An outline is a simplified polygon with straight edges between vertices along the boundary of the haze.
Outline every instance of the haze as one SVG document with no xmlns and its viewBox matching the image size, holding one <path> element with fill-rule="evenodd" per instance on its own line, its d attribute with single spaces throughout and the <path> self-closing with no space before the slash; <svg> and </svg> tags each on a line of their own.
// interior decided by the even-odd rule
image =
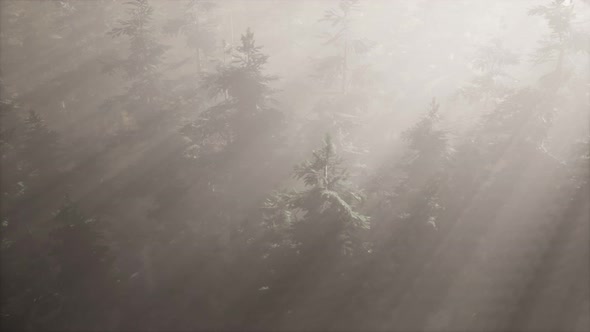
<svg viewBox="0 0 590 332">
<path fill-rule="evenodd" d="M 1 325 L 5 331 L 227 331 L 590 331 L 590 3 L 586 0 L 485 1 L 285 0 L 161 0 L 25 1 L 0 1 L 0 149 Z"/>
</svg>

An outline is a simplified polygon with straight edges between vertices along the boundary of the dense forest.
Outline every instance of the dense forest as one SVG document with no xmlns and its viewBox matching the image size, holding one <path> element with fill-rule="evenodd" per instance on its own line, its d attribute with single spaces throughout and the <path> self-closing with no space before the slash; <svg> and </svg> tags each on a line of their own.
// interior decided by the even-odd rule
<svg viewBox="0 0 590 332">
<path fill-rule="evenodd" d="M 464 1 L 286 0 L 126 0 L 4 0 L 0 2 L 0 147 L 1 327 L 7 331 L 251 331 L 590 331 L 590 1 L 578 0 Z"/>
</svg>

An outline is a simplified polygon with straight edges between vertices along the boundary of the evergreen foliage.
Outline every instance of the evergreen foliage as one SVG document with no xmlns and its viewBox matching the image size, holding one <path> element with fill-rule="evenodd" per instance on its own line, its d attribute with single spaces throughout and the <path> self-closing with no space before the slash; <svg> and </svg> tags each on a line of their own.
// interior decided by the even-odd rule
<svg viewBox="0 0 590 332">
<path fill-rule="evenodd" d="M 67 330 L 204 330 L 425 330 L 588 330 L 590 151 L 588 131 L 588 5 L 583 1 L 549 0 L 544 4 L 511 3 L 479 4 L 339 1 L 334 4 L 190 0 L 184 1 L 6 1 L 1 2 L 0 141 L 0 322 L 6 331 Z M 522 62 L 529 52 L 532 64 Z M 319 31 L 321 43 L 311 37 Z"/>
</svg>

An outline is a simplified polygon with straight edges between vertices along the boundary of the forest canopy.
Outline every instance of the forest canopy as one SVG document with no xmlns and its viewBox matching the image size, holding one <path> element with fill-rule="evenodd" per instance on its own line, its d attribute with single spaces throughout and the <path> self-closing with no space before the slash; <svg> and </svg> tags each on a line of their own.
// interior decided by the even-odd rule
<svg viewBox="0 0 590 332">
<path fill-rule="evenodd" d="M 0 326 L 7 331 L 221 331 L 590 331 L 590 2 L 584 0 L 463 1 L 305 0 L 125 0 L 5 0 L 0 2 Z"/>
</svg>

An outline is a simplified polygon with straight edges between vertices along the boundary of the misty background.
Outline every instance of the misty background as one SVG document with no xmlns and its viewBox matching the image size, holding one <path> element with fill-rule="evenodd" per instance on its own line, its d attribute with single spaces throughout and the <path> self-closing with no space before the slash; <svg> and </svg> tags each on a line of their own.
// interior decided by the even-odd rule
<svg viewBox="0 0 590 332">
<path fill-rule="evenodd" d="M 0 149 L 1 325 L 3 330 L 148 331 L 213 330 L 326 331 L 589 331 L 590 325 L 590 4 L 587 0 L 446 0 L 442 1 L 328 0 L 173 0 L 59 0 L 0 1 Z"/>
</svg>

